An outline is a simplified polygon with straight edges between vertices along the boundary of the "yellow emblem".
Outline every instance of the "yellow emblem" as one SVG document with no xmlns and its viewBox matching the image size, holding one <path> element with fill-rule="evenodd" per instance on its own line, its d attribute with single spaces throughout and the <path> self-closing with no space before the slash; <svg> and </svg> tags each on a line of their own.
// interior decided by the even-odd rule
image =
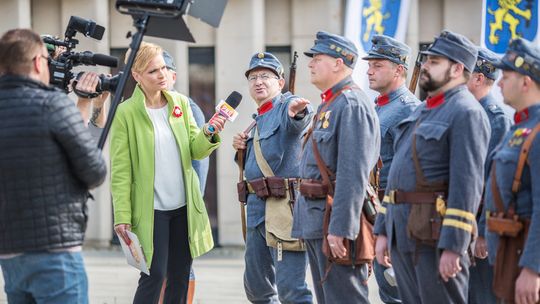
<svg viewBox="0 0 540 304">
<path fill-rule="evenodd" d="M 383 14 L 382 10 L 383 6 L 382 0 L 370 0 L 370 6 L 364 8 L 362 13 L 365 18 L 366 16 L 366 29 L 362 39 L 364 42 L 368 42 L 368 41 L 371 36 L 371 31 L 375 31 L 375 34 L 382 35 L 384 32 L 385 28 L 383 25 L 383 20 L 390 17 L 390 13 Z"/>
<path fill-rule="evenodd" d="M 263 59 L 265 55 L 263 54 L 265 53 L 258 53 L 258 57 L 259 59 Z"/>
<path fill-rule="evenodd" d="M 524 61 L 523 57 L 519 56 L 517 57 L 516 58 L 514 62 L 514 65 L 518 68 L 519 68 L 523 65 Z"/>
<path fill-rule="evenodd" d="M 493 15 L 494 19 L 489 25 L 489 42 L 494 45 L 498 44 L 500 35 L 496 31 L 502 31 L 506 24 L 511 34 L 511 40 L 521 37 L 517 32 L 517 29 L 522 20 L 515 17 L 521 17 L 530 22 L 532 15 L 530 7 L 524 10 L 517 7 L 523 0 L 498 0 L 498 8 L 494 10 L 488 9 L 488 14 Z"/>
<path fill-rule="evenodd" d="M 336 50 L 338 53 L 343 49 L 341 47 L 337 47 Z"/>
<path fill-rule="evenodd" d="M 446 212 L 446 204 L 443 198 L 439 195 L 436 199 L 436 211 L 442 216 L 444 216 Z"/>
</svg>

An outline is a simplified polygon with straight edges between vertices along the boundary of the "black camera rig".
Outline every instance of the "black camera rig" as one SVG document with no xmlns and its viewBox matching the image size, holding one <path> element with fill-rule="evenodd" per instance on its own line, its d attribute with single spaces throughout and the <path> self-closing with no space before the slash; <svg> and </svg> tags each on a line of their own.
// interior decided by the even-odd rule
<svg viewBox="0 0 540 304">
<path fill-rule="evenodd" d="M 69 85 L 74 76 L 72 71 L 73 67 L 81 65 L 97 65 L 111 67 L 118 67 L 118 58 L 102 54 L 95 54 L 89 51 L 75 52 L 73 50 L 80 41 L 74 38 L 77 32 L 81 32 L 84 36 L 100 40 L 102 39 L 105 29 L 104 27 L 97 24 L 94 21 L 75 16 L 71 16 L 65 32 L 65 36 L 63 40 L 46 35 L 42 36 L 42 40 L 48 47 L 51 56 L 49 62 L 50 80 L 50 84 L 69 92 Z M 104 91 L 109 91 L 114 92 L 118 83 L 119 75 L 110 77 L 103 74 L 99 76 L 100 82 L 96 88 L 97 95 Z M 93 97 L 91 96 L 81 96 L 84 97 Z"/>
</svg>

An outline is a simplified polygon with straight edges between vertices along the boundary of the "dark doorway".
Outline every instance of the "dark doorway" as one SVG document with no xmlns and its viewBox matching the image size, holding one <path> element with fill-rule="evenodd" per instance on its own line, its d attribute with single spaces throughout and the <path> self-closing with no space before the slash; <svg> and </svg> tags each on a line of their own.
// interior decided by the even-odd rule
<svg viewBox="0 0 540 304">
<path fill-rule="evenodd" d="M 215 62 L 214 47 L 190 47 L 188 52 L 189 54 L 189 66 L 188 70 L 189 84 L 189 95 L 202 110 L 207 121 L 215 112 L 216 101 L 215 90 Z M 218 229 L 217 183 L 216 166 L 216 153 L 210 155 L 210 162 L 204 198 L 209 217 L 215 244 L 219 246 Z"/>
</svg>

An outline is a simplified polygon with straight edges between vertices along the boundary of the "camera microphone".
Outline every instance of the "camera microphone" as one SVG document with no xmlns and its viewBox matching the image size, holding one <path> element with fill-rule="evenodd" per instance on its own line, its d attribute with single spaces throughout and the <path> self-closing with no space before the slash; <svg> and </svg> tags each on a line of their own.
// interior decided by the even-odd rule
<svg viewBox="0 0 540 304">
<path fill-rule="evenodd" d="M 118 67 L 118 58 L 98 53 L 95 54 L 89 51 L 84 52 L 76 53 L 69 57 L 75 62 L 80 63 L 87 65 L 97 65 L 111 67 Z"/>
</svg>

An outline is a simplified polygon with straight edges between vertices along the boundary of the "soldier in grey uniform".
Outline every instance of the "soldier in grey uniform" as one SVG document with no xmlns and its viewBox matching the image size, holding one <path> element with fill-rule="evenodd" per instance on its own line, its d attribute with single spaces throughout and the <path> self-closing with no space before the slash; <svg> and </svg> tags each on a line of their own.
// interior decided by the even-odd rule
<svg viewBox="0 0 540 304">
<path fill-rule="evenodd" d="M 495 190 L 499 193 L 505 213 L 509 210 L 511 205 L 521 221 L 530 221 L 523 249 L 519 258 L 518 265 L 520 269 L 515 285 L 514 301 L 518 304 L 532 304 L 540 302 L 540 286 L 540 135 L 536 135 L 531 144 L 521 177 L 520 187 L 514 192 L 512 188 L 522 146 L 533 131 L 540 123 L 540 49 L 528 41 L 521 39 L 517 39 L 512 41 L 498 67 L 503 70 L 503 76 L 499 83 L 505 103 L 516 110 L 514 118 L 515 125 L 510 128 L 499 145 L 495 148 L 491 170 L 496 174 L 491 174 L 486 185 L 486 206 L 487 212 L 497 212 Z M 494 264 L 498 258 L 497 251 L 500 238 L 498 234 L 487 230 L 486 235 L 490 263 Z M 498 189 L 492 187 L 495 183 Z"/>
<path fill-rule="evenodd" d="M 408 46 L 390 37 L 382 35 L 375 35 L 372 39 L 372 47 L 368 53 L 363 59 L 368 61 L 369 66 L 367 73 L 370 88 L 380 93 L 376 100 L 376 110 L 380 121 L 381 143 L 380 156 L 384 166 L 380 169 L 379 185 L 379 197 L 382 202 L 387 182 L 387 179 L 394 153 L 393 141 L 396 135 L 394 127 L 413 112 L 420 102 L 405 86 L 411 50 Z M 401 303 L 396 285 L 392 286 L 385 278 L 383 272 L 390 267 L 391 263 L 381 264 L 374 260 L 374 270 L 376 279 L 379 286 L 379 293 L 381 300 L 385 303 Z M 381 208 L 378 216 L 385 216 L 385 209 Z"/>
<path fill-rule="evenodd" d="M 299 162 L 302 134 L 308 126 L 313 116 L 313 111 L 307 100 L 293 95 L 288 92 L 282 95 L 281 91 L 285 84 L 283 66 L 273 54 L 264 52 L 254 54 L 245 75 L 249 84 L 250 95 L 257 105 L 256 127 L 251 134 L 240 133 L 234 136 L 233 143 L 234 150 L 245 149 L 245 174 L 248 184 L 257 179 L 264 177 L 256 159 L 254 148 L 254 131 L 258 130 L 261 150 L 263 156 L 276 176 L 292 180 L 299 177 Z M 307 256 L 305 251 L 279 251 L 275 248 L 267 246 L 265 223 L 265 210 L 266 200 L 253 193 L 249 193 L 247 200 L 247 222 L 244 285 L 248 300 L 253 303 L 312 303 L 312 295 L 306 283 Z"/>
<path fill-rule="evenodd" d="M 335 173 L 334 201 L 327 236 L 323 235 L 323 217 L 325 210 L 325 199 L 308 199 L 304 193 L 300 196 L 294 218 L 293 236 L 303 238 L 306 243 L 317 300 L 318 304 L 349 303 L 368 303 L 368 265 L 364 264 L 354 267 L 329 264 L 322 250 L 323 237 L 327 237 L 331 254 L 335 257 L 345 257 L 344 239 L 355 240 L 359 232 L 361 213 L 370 171 L 375 165 L 379 156 L 380 136 L 379 122 L 373 104 L 353 81 L 351 75 L 358 57 L 356 48 L 352 42 L 344 37 L 321 31 L 317 33 L 314 46 L 304 54 L 312 58 L 309 64 L 311 75 L 311 81 L 322 93 L 322 102 L 318 109 L 316 123 L 312 128 L 303 148 L 300 169 L 302 184 L 306 180 L 315 180 L 319 182 L 322 178 L 313 151 L 312 138 L 315 140 L 322 159 L 331 171 Z"/>
<path fill-rule="evenodd" d="M 476 214 L 482 192 L 485 160 L 490 133 L 488 120 L 485 112 L 465 85 L 476 63 L 477 49 L 466 37 L 444 30 L 426 52 L 427 58 L 422 66 L 419 86 L 427 92 L 429 97 L 411 115 L 396 126 L 397 135 L 394 141 L 395 153 L 389 176 L 383 204 L 386 209 L 386 215 L 377 218 L 376 231 L 378 235 L 376 249 L 378 261 L 384 263 L 389 253 L 396 276 L 400 296 L 405 303 L 466 303 L 468 299 L 469 256 L 467 251 L 476 232 Z"/>
<path fill-rule="evenodd" d="M 484 48 L 478 48 L 478 55 L 474 70 L 467 84 L 469 90 L 480 103 L 484 109 L 488 117 L 491 129 L 491 133 L 485 165 L 484 181 L 489 175 L 489 166 L 491 163 L 491 153 L 501 140 L 512 124 L 510 119 L 503 110 L 499 101 L 490 93 L 495 80 L 499 77 L 500 71 L 494 66 L 499 62 L 499 58 L 492 52 Z M 493 269 L 486 258 L 488 254 L 486 242 L 484 236 L 485 226 L 480 218 L 486 212 L 482 212 L 484 204 L 482 200 L 477 215 L 477 219 L 479 219 L 478 234 L 474 250 L 475 262 L 470 268 L 469 291 L 469 304 L 495 303 L 496 299 L 491 288 L 493 277 Z"/>
</svg>

